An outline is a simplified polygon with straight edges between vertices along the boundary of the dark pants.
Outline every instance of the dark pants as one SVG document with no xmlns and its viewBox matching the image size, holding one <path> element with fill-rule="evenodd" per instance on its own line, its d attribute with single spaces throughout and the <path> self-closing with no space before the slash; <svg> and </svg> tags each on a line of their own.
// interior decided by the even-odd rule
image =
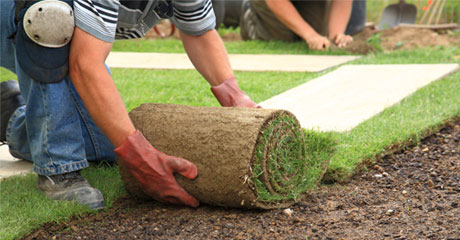
<svg viewBox="0 0 460 240">
<path fill-rule="evenodd" d="M 266 40 L 297 41 L 301 38 L 289 29 L 282 23 L 278 19 L 271 11 L 266 4 L 264 0 L 249 0 L 249 9 L 244 12 L 240 23 L 241 35 L 244 40 Z M 326 0 L 322 1 L 314 0 L 293 0 L 292 2 L 299 13 L 304 19 L 315 31 L 324 36 L 328 35 L 328 21 L 329 17 L 330 1 Z M 364 28 L 366 20 L 366 0 L 354 0 L 350 19 L 345 33 L 350 35 L 359 32 Z"/>
</svg>

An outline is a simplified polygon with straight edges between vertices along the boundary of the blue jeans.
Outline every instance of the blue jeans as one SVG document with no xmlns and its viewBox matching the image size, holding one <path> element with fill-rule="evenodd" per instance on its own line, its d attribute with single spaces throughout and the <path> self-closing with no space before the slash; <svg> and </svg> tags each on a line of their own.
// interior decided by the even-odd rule
<svg viewBox="0 0 460 240">
<path fill-rule="evenodd" d="M 14 0 L 0 0 L 1 40 L 0 60 L 1 66 L 15 72 L 18 78 L 22 95 L 25 99 L 26 105 L 17 109 L 8 122 L 6 138 L 11 153 L 14 157 L 34 162 L 34 172 L 41 175 L 52 175 L 79 170 L 88 166 L 88 161 L 99 161 L 116 162 L 116 157 L 113 151 L 114 147 L 111 143 L 95 124 L 86 110 L 69 77 L 58 83 L 52 84 L 43 84 L 36 81 L 22 71 L 16 59 L 14 41 L 8 38 L 17 28 L 14 23 L 15 13 L 15 7 Z"/>
<path fill-rule="evenodd" d="M 354 0 L 352 6 L 352 10 L 348 24 L 346 29 L 345 34 L 349 35 L 353 35 L 357 33 L 358 33 L 364 29 L 366 22 L 366 0 Z"/>
</svg>

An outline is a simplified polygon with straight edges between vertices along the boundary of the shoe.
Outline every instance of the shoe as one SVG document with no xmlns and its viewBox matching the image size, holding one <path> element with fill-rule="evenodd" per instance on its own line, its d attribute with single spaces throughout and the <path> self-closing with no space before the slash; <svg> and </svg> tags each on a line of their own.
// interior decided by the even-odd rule
<svg viewBox="0 0 460 240">
<path fill-rule="evenodd" d="M 251 11 L 250 4 L 249 0 L 244 0 L 242 4 L 240 19 L 240 34 L 243 40 L 254 40 L 256 39 L 255 32 L 255 28 L 253 20 L 253 12 Z"/>
<path fill-rule="evenodd" d="M 0 83 L 0 92 L 1 100 L 0 98 L 1 104 L 0 109 L 1 113 L 1 117 L 0 142 L 6 142 L 6 131 L 9 120 L 11 116 L 16 110 L 18 108 L 26 104 L 25 103 L 24 99 L 21 95 L 19 87 L 18 82 L 13 80 L 8 80 Z"/>
<path fill-rule="evenodd" d="M 37 185 L 38 189 L 42 191 L 48 198 L 56 200 L 75 201 L 90 208 L 90 209 L 97 210 L 104 208 L 104 200 L 102 195 L 100 191 L 90 186 L 88 182 L 81 176 L 80 171 L 76 171 L 67 173 L 49 176 L 41 175 L 38 176 Z"/>
</svg>

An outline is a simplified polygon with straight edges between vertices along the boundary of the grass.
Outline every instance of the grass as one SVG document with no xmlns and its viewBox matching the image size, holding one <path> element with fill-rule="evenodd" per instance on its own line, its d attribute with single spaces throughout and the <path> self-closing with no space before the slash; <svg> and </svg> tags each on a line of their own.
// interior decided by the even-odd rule
<svg viewBox="0 0 460 240">
<path fill-rule="evenodd" d="M 37 176 L 33 174 L 28 174 L 24 176 L 17 176 L 5 179 L 0 181 L 0 239 L 14 239 L 22 236 L 46 222 L 55 221 L 57 222 L 69 219 L 72 216 L 77 216 L 92 212 L 91 210 L 81 205 L 70 202 L 57 201 L 49 200 L 42 194 L 35 189 L 35 185 Z M 125 193 L 123 186 L 118 174 L 116 167 L 111 168 L 107 168 L 103 166 L 94 166 L 84 170 L 83 175 L 93 186 L 101 190 L 105 198 L 105 203 L 107 207 L 111 207 L 114 200 L 118 197 Z"/>
<path fill-rule="evenodd" d="M 426 86 L 394 106 L 387 109 L 380 114 L 364 122 L 351 131 L 344 133 L 329 132 L 324 134 L 334 139 L 337 145 L 326 174 L 327 180 L 344 181 L 353 174 L 363 169 L 376 160 L 392 146 L 401 146 L 418 142 L 425 132 L 437 128 L 443 121 L 460 115 L 460 71 L 443 79 Z M 209 89 L 209 85 L 194 71 L 112 69 L 113 77 L 129 110 L 144 102 L 158 102 L 204 106 L 218 106 Z M 91 211 L 79 205 L 48 200 L 35 189 L 36 176 L 30 174 L 25 176 L 15 177 L 0 181 L 0 239 L 12 239 L 20 237 L 45 222 L 66 220 L 71 216 L 80 216 Z M 263 73 L 235 72 L 241 88 L 249 94 L 255 101 L 260 102 L 288 89 L 311 80 L 324 73 L 290 73 L 268 72 Z M 409 51 L 381 52 L 366 56 L 350 64 L 433 63 L 460 63 L 460 49 L 455 47 L 436 47 Z M 109 208 L 114 200 L 125 193 L 116 167 L 102 167 L 86 168 L 83 173 L 93 185 L 102 191 L 106 199 L 106 204 Z M 277 48 L 283 48 L 287 51 L 296 44 L 283 47 L 278 43 L 270 43 L 248 42 L 246 47 L 239 49 L 235 44 L 229 52 L 261 52 L 267 47 L 266 52 L 278 52 Z M 0 69 L 0 81 L 16 77 L 9 72 Z M 320 140 L 314 149 L 324 149 L 326 140 Z M 173 42 L 171 52 L 176 51 L 177 42 Z M 135 48 L 126 44 L 125 48 Z M 134 46 L 140 42 L 133 42 Z"/>
<path fill-rule="evenodd" d="M 277 41 L 249 41 L 245 42 L 241 41 L 236 41 L 232 42 L 226 42 L 224 43 L 227 49 L 228 53 L 235 54 L 307 54 L 330 55 L 353 55 L 343 50 L 326 50 L 328 51 L 311 50 L 306 47 L 306 43 L 302 42 L 296 42 L 288 43 Z M 169 39 L 164 39 L 148 40 L 144 39 L 130 40 L 123 40 L 117 41 L 113 44 L 112 51 L 146 52 L 175 53 L 185 53 L 182 43 L 179 39 L 167 38 Z"/>
<path fill-rule="evenodd" d="M 324 142 L 323 138 L 319 138 L 312 134 L 307 135 L 309 138 L 305 141 L 303 134 L 298 124 L 294 118 L 289 115 L 281 114 L 269 122 L 264 128 L 262 133 L 259 138 L 256 146 L 255 159 L 252 165 L 252 183 L 254 184 L 257 194 L 257 200 L 268 204 L 273 203 L 287 201 L 296 201 L 307 190 L 314 188 L 322 176 L 326 167 L 327 158 L 320 158 L 321 155 L 316 151 L 307 152 L 306 146 L 306 142 L 315 146 L 320 142 Z M 268 173 L 272 174 L 266 175 Z"/>
</svg>

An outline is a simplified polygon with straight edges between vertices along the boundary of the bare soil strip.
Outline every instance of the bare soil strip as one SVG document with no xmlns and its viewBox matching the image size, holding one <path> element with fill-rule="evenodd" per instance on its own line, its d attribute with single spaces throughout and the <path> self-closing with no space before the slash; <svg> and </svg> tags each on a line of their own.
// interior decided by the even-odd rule
<svg viewBox="0 0 460 240">
<path fill-rule="evenodd" d="M 305 200 L 293 206 L 290 214 L 286 211 L 278 210 L 262 211 L 229 209 L 205 206 L 195 209 L 161 205 L 153 202 L 137 202 L 130 199 L 120 199 L 111 210 L 90 216 L 77 218 L 64 223 L 48 223 L 23 239 L 211 239 L 390 239 L 460 239 L 460 120 L 458 119 L 422 141 L 420 145 L 408 148 L 384 157 L 378 164 L 368 171 L 353 177 L 347 185 L 323 186 L 317 191 L 306 196 Z"/>
</svg>

